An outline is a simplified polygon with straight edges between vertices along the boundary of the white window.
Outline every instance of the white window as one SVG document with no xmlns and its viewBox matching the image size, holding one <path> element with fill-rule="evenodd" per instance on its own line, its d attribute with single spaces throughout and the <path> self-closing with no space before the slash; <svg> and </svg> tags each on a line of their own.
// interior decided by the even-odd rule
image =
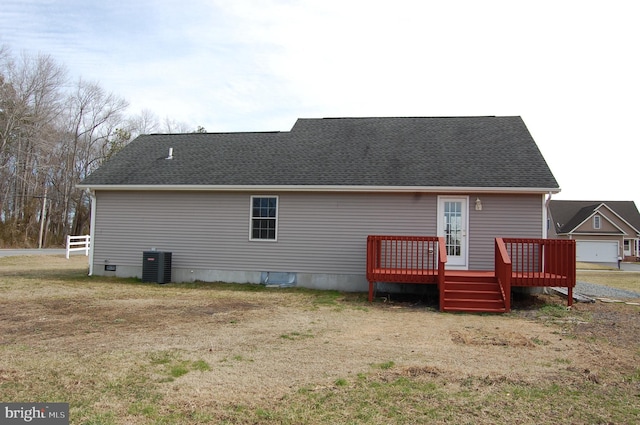
<svg viewBox="0 0 640 425">
<path fill-rule="evenodd" d="M 269 240 L 273 241 L 277 240 L 278 196 L 251 196 L 250 240 Z"/>
<path fill-rule="evenodd" d="M 600 216 L 597 216 L 597 215 L 593 217 L 593 228 L 596 229 L 600 229 L 601 227 L 601 220 Z"/>
</svg>

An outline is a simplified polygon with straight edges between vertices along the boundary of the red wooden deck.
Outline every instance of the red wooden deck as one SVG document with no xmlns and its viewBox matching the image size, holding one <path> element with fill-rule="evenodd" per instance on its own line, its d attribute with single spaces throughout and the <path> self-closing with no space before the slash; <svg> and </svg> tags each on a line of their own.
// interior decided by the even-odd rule
<svg viewBox="0 0 640 425">
<path fill-rule="evenodd" d="M 511 287 L 540 287 L 555 286 L 568 288 L 568 305 L 572 305 L 572 289 L 575 285 L 575 240 L 496 238 L 495 243 L 495 270 L 480 271 L 444 270 L 447 260 L 443 238 L 428 236 L 372 236 L 367 239 L 367 279 L 369 283 L 369 302 L 373 299 L 375 282 L 420 284 L 438 284 L 440 296 L 440 310 L 445 311 L 484 311 L 507 312 L 511 310 Z M 500 306 L 496 302 L 496 293 L 502 298 Z"/>
</svg>

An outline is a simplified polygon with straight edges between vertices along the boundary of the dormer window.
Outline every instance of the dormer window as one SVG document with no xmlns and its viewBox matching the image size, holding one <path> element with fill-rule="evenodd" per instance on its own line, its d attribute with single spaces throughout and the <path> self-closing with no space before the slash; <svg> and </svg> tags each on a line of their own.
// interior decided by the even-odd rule
<svg viewBox="0 0 640 425">
<path fill-rule="evenodd" d="M 601 217 L 599 216 L 594 216 L 593 219 L 593 228 L 596 229 L 600 229 L 601 227 Z"/>
</svg>

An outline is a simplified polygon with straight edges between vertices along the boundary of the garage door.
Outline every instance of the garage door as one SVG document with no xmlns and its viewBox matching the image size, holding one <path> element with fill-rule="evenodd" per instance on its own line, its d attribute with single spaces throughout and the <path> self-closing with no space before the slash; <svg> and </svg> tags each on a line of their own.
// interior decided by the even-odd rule
<svg viewBox="0 0 640 425">
<path fill-rule="evenodd" d="M 604 242 L 582 241 L 576 241 L 576 257 L 577 261 L 588 262 L 611 262 L 616 263 L 618 256 L 618 242 Z"/>
</svg>

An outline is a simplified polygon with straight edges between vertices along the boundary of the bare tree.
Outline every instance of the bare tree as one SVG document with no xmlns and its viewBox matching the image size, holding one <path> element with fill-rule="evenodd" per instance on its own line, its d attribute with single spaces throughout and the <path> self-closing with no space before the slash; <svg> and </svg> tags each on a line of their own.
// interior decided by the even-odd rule
<svg viewBox="0 0 640 425">
<path fill-rule="evenodd" d="M 163 121 L 162 132 L 167 133 L 186 133 L 191 132 L 189 125 L 183 122 L 178 122 L 169 118 L 170 117 L 166 117 Z"/>
<path fill-rule="evenodd" d="M 128 105 L 125 100 L 110 93 L 106 93 L 97 83 L 79 80 L 65 102 L 67 108 L 65 112 L 64 139 L 58 148 L 57 160 L 63 171 L 54 188 L 59 198 L 57 222 L 53 224 L 58 234 L 80 232 L 88 220 L 88 199 L 85 193 L 75 188 L 76 184 L 97 168 L 107 156 L 113 139 L 118 137 L 118 132 L 125 120 L 123 114 Z"/>
<path fill-rule="evenodd" d="M 137 115 L 130 117 L 127 122 L 127 126 L 125 129 L 130 132 L 133 140 L 139 135 L 156 133 L 160 131 L 160 125 L 159 118 L 151 110 L 144 109 Z"/>
<path fill-rule="evenodd" d="M 3 224 L 10 223 L 9 239 L 15 242 L 19 236 L 27 244 L 39 219 L 37 215 L 38 203 L 35 198 L 46 184 L 41 173 L 41 154 L 52 146 L 51 136 L 56 132 L 51 131 L 60 112 L 61 91 L 66 81 L 66 70 L 47 55 L 40 55 L 33 57 L 23 54 L 16 60 L 5 53 L 2 65 L 2 82 L 0 103 L 2 107 L 2 117 L 0 121 L 0 162 L 2 169 L 1 191 L 3 200 L 1 214 Z"/>
<path fill-rule="evenodd" d="M 144 110 L 138 115 L 129 117 L 125 115 L 127 103 L 124 99 L 103 90 L 98 83 L 81 80 L 74 84 L 69 84 L 66 70 L 49 56 L 41 54 L 30 57 L 26 52 L 15 58 L 7 46 L 0 46 L 0 246 L 35 246 L 45 239 L 51 244 L 62 244 L 69 233 L 78 234 L 88 232 L 90 213 L 88 194 L 76 188 L 77 184 L 102 163 L 116 153 L 138 135 L 159 132 L 190 132 L 189 126 L 166 117 L 162 122 L 152 111 Z M 206 131 L 201 127 L 194 131 Z"/>
</svg>

